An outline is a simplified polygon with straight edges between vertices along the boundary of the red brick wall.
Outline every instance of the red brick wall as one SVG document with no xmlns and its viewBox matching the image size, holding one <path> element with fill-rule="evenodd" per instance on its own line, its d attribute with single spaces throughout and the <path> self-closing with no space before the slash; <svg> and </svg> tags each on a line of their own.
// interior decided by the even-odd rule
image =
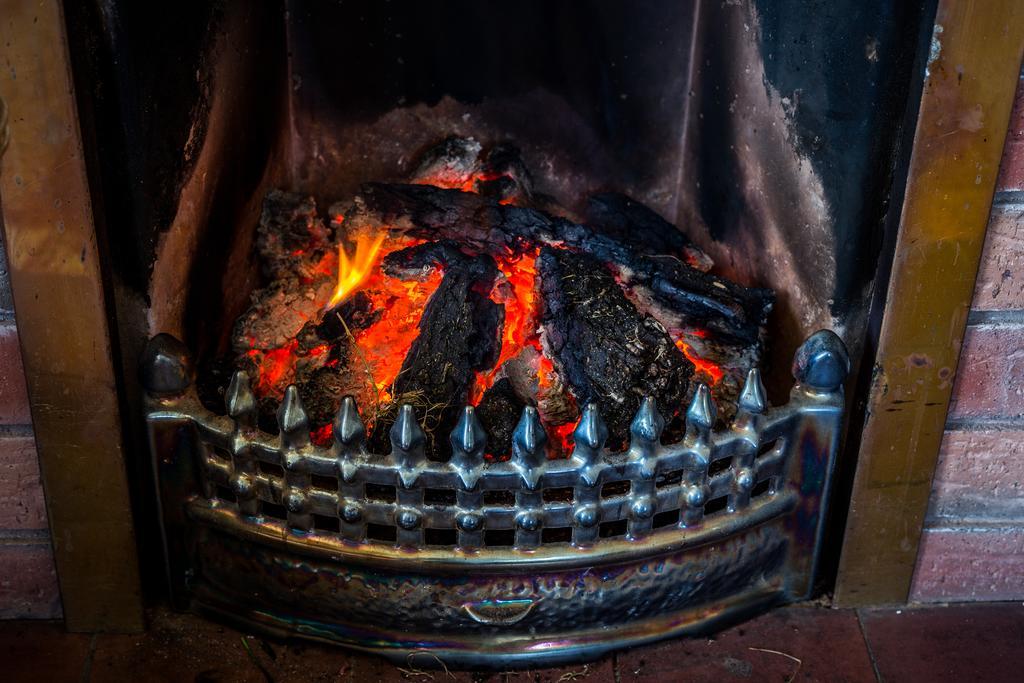
<svg viewBox="0 0 1024 683">
<path fill-rule="evenodd" d="M 62 613 L 54 566 L 38 461 L 32 432 L 31 421 L 17 334 L 13 317 L 5 257 L 0 239 L 0 619 L 17 618 L 58 618 Z"/>
<path fill-rule="evenodd" d="M 934 483 L 911 596 L 916 601 L 993 600 L 1024 600 L 1024 82 L 1022 78 L 1009 129 L 970 317 Z"/>
</svg>

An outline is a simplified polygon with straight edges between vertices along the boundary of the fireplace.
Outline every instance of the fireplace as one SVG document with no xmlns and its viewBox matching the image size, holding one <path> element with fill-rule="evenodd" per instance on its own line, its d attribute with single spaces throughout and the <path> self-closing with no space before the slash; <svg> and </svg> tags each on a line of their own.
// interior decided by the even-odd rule
<svg viewBox="0 0 1024 683">
<path fill-rule="evenodd" d="M 675 634 L 704 632 L 772 605 L 813 595 L 827 547 L 826 506 L 841 450 L 846 377 L 861 361 L 875 276 L 886 268 L 882 247 L 901 137 L 899 122 L 913 109 L 913 61 L 924 53 L 928 7 L 837 9 L 850 31 L 834 34 L 792 5 L 696 3 L 687 7 L 596 2 L 571 6 L 524 2 L 494 11 L 465 2 L 408 6 L 290 1 L 282 4 L 201 4 L 151 12 L 120 4 L 68 9 L 75 75 L 99 203 L 128 428 L 140 547 L 151 578 L 166 569 L 174 603 L 276 632 L 344 643 L 402 658 L 425 649 L 447 663 L 494 666 L 574 659 Z M 629 402 L 580 390 L 543 338 L 533 364 L 552 363 L 574 405 L 557 417 L 535 388 L 482 410 L 485 393 L 510 376 L 507 357 L 473 362 L 465 398 L 446 398 L 443 419 L 431 422 L 407 391 L 393 392 L 384 418 L 359 391 L 316 391 L 292 369 L 267 387 L 265 356 L 298 340 L 258 348 L 260 360 L 247 368 L 234 331 L 271 284 L 260 243 L 268 199 L 290 210 L 312 200 L 328 240 L 315 260 L 336 281 L 342 256 L 358 262 L 376 243 L 346 231 L 375 196 L 419 203 L 436 192 L 458 223 L 403 221 L 409 256 L 440 260 L 425 229 L 448 230 L 448 261 L 494 253 L 466 241 L 480 225 L 451 207 L 470 207 L 472 216 L 542 217 L 517 244 L 547 267 L 593 274 L 654 333 L 644 351 L 663 349 L 686 382 L 628 383 Z M 720 344 L 729 307 L 697 325 L 676 325 L 644 298 L 685 267 L 698 283 L 752 300 L 769 291 L 742 344 Z M 437 144 L 482 152 L 480 171 L 494 155 L 506 168 L 452 183 L 417 175 Z M 668 246 L 628 225 L 617 235 L 592 216 L 594 197 L 652 215 Z M 334 310 L 352 334 L 365 281 L 335 301 L 314 301 L 316 327 Z M 497 283 L 513 281 L 497 260 L 492 280 L 458 290 L 488 308 Z M 379 260 L 398 275 L 396 250 Z M 457 267 L 432 267 L 438 281 Z M 697 292 L 705 306 L 722 300 Z"/>
<path fill-rule="evenodd" d="M 176 594 L 184 603 L 262 628 L 344 643 L 406 662 L 420 654 L 449 665 L 497 667 L 575 660 L 678 633 L 697 633 L 773 604 L 811 596 L 844 405 L 842 386 L 850 364 L 843 341 L 829 330 L 812 334 L 795 353 L 790 402 L 769 408 L 759 366 L 774 293 L 713 275 L 713 261 L 656 212 L 621 194 L 601 193 L 589 196 L 584 216 L 534 191 L 530 171 L 507 142 L 485 151 L 474 139 L 450 137 L 425 152 L 407 183 L 367 183 L 322 215 L 312 197 L 272 190 L 265 197 L 254 242 L 265 281 L 231 327 L 231 350 L 196 368 L 184 344 L 164 332 L 152 339 L 141 357 L 146 413 Z"/>
</svg>

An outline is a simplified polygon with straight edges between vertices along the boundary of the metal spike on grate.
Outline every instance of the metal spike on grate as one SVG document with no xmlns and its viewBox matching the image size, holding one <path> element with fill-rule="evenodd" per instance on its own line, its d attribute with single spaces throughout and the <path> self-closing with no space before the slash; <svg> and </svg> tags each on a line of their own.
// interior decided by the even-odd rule
<svg viewBox="0 0 1024 683">
<path fill-rule="evenodd" d="M 609 432 L 600 414 L 597 403 L 588 403 L 584 408 L 580 421 L 573 432 L 574 442 L 573 457 L 587 465 L 596 461 L 607 440 Z"/>
<path fill-rule="evenodd" d="M 665 422 L 658 410 L 656 402 L 653 398 L 648 396 L 643 398 L 630 426 L 630 447 L 631 459 L 646 462 L 650 461 L 656 456 Z M 644 466 L 645 476 L 649 475 L 653 476 L 653 472 L 647 472 L 648 467 Z"/>
<path fill-rule="evenodd" d="M 399 409 L 397 418 L 389 433 L 392 446 L 392 457 L 399 467 L 399 476 L 404 486 L 411 487 L 418 475 L 417 468 L 425 462 L 425 435 L 417 421 L 413 407 L 408 404 L 402 404 Z"/>
<path fill-rule="evenodd" d="M 477 417 L 473 406 L 465 406 L 458 422 L 450 435 L 450 441 L 452 448 L 452 454 L 450 462 L 456 469 L 458 474 L 466 489 L 474 488 L 481 473 L 486 445 L 486 433 Z"/>
<path fill-rule="evenodd" d="M 332 425 L 340 475 L 343 481 L 352 482 L 357 474 L 359 467 L 356 456 L 366 455 L 366 430 L 359 414 L 357 406 L 353 397 L 347 395 L 342 401 Z"/>
<path fill-rule="evenodd" d="M 359 414 L 355 399 L 351 396 L 346 396 L 342 401 L 333 423 L 333 434 L 336 441 L 349 449 L 362 447 L 365 443 L 366 430 Z"/>
<path fill-rule="evenodd" d="M 528 488 L 533 489 L 543 472 L 543 466 L 546 462 L 545 444 L 547 440 L 547 435 L 539 419 L 537 409 L 532 406 L 525 406 L 513 435 L 512 461 L 520 472 L 523 479 Z"/>
<path fill-rule="evenodd" d="M 257 409 L 256 400 L 251 390 L 248 375 L 243 371 L 236 371 L 232 376 L 225 397 L 225 402 L 229 416 L 237 423 L 244 427 L 251 428 L 255 426 Z"/>
<path fill-rule="evenodd" d="M 761 414 L 766 410 L 767 406 L 766 392 L 760 376 L 760 372 L 758 368 L 751 368 L 747 374 L 744 386 L 738 400 L 739 409 L 752 414 Z"/>
<path fill-rule="evenodd" d="M 706 433 L 711 430 L 714 425 L 717 413 L 716 408 L 711 398 L 710 390 L 705 383 L 699 384 L 686 414 L 687 427 L 696 429 L 700 433 Z"/>
<path fill-rule="evenodd" d="M 282 442 L 285 448 L 298 449 L 308 445 L 310 441 L 309 425 L 308 418 L 303 406 L 296 385 L 290 385 L 286 390 L 281 404 L 277 412 L 277 419 L 281 434 Z"/>
<path fill-rule="evenodd" d="M 657 443 L 664 428 L 665 422 L 657 408 L 656 401 L 650 396 L 643 398 L 635 416 L 630 426 L 630 433 L 633 441 L 637 441 L 645 443 Z"/>
</svg>

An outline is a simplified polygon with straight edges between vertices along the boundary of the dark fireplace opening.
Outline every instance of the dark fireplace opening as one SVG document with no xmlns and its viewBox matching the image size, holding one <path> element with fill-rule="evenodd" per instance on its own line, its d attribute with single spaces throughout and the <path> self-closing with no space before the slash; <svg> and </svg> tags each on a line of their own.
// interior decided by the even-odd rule
<svg viewBox="0 0 1024 683">
<path fill-rule="evenodd" d="M 143 546 L 163 536 L 172 594 L 177 603 L 284 631 L 352 644 L 385 641 L 397 657 L 435 627 L 456 645 L 429 644 L 455 661 L 493 665 L 531 657 L 528 633 L 547 634 L 552 661 L 572 656 L 554 643 L 571 625 L 584 640 L 612 622 L 616 634 L 580 650 L 580 657 L 661 635 L 713 629 L 709 605 L 732 617 L 811 594 L 844 407 L 842 379 L 860 361 L 903 132 L 900 123 L 912 118 L 913 66 L 923 53 L 929 4 L 769 2 L 384 3 L 288 1 L 280 3 L 183 3 L 160 9 L 117 3 L 67 8 L 100 230 L 107 249 L 137 503 Z M 297 607 L 287 597 L 293 550 L 321 577 Z M 578 606 L 565 581 L 588 583 L 587 562 L 621 571 Z M 407 309 L 413 323 L 398 347 L 385 335 L 366 335 L 388 312 Z M 411 550 L 421 559 L 414 582 L 441 604 L 434 614 L 396 578 Z M 383 586 L 382 603 L 338 583 L 337 558 L 358 566 L 358 582 Z M 678 589 L 651 589 L 640 576 L 661 557 Z M 488 662 L 471 630 L 509 638 Z M 487 579 L 466 583 L 442 578 L 463 572 L 474 556 Z M 345 383 L 335 369 L 374 366 L 368 382 Z M 367 633 L 330 611 L 348 604 L 367 619 Z M 631 594 L 645 594 L 646 622 L 629 609 Z M 538 300 L 526 315 L 515 312 L 528 292 Z M 162 511 L 153 511 L 147 486 L 160 491 Z M 527 389 L 514 366 L 528 356 Z M 502 356 L 502 342 L 518 342 L 515 355 Z M 375 366 L 365 354 L 393 350 Z"/>
</svg>

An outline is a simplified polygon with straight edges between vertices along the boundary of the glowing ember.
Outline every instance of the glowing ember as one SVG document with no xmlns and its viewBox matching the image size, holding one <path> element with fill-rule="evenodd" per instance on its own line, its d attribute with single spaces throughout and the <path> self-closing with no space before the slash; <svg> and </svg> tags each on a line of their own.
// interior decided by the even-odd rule
<svg viewBox="0 0 1024 683">
<path fill-rule="evenodd" d="M 573 441 L 572 435 L 575 428 L 576 424 L 571 422 L 561 425 L 548 427 L 549 440 L 554 447 L 550 452 L 551 459 L 563 457 L 567 457 L 571 454 Z"/>
<path fill-rule="evenodd" d="M 700 357 L 690 345 L 682 338 L 678 338 L 675 342 L 676 345 L 696 368 L 697 372 L 702 372 L 710 376 L 713 384 L 717 384 L 725 374 L 721 367 Z M 701 337 L 702 333 L 693 335 Z"/>
<path fill-rule="evenodd" d="M 372 303 L 374 309 L 383 313 L 375 324 L 355 333 L 355 340 L 360 350 L 356 368 L 362 365 L 372 380 L 380 402 L 390 400 L 390 390 L 412 345 L 419 333 L 418 324 L 425 304 L 440 284 L 443 275 L 440 269 L 434 269 L 421 281 L 403 281 L 388 277 L 380 269 L 376 269 L 365 283 L 363 288 Z M 418 244 L 423 241 L 401 238 L 389 243 L 383 255 Z"/>
<path fill-rule="evenodd" d="M 249 356 L 260 357 L 259 372 L 253 388 L 258 395 L 276 394 L 285 379 L 289 378 L 293 374 L 298 341 L 292 340 L 287 346 L 262 353 L 257 350 L 250 351 Z"/>
<path fill-rule="evenodd" d="M 342 302 L 364 282 L 376 264 L 378 255 L 386 235 L 382 232 L 372 238 L 361 236 L 357 237 L 356 242 L 355 254 L 350 258 L 344 244 L 339 244 L 338 256 L 339 258 L 337 288 L 327 305 L 330 309 Z"/>
<path fill-rule="evenodd" d="M 496 259 L 496 263 L 506 282 L 499 283 L 491 294 L 491 299 L 505 306 L 505 317 L 501 350 L 498 361 L 490 371 L 479 373 L 471 392 L 470 403 L 478 405 L 484 394 L 494 383 L 498 371 L 506 361 L 514 357 L 527 345 L 540 349 L 538 329 L 539 319 L 537 307 L 539 302 L 536 290 L 536 261 L 538 249 L 522 255 L 510 254 Z"/>
</svg>

